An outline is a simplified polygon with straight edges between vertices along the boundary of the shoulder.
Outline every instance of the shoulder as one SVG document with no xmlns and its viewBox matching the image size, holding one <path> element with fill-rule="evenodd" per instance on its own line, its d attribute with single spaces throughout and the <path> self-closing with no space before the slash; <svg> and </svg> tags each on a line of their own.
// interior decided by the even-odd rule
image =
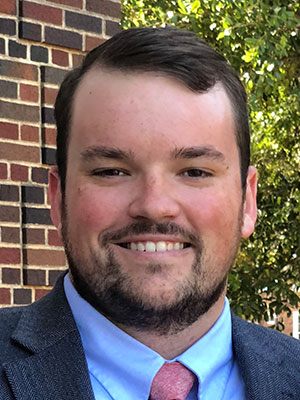
<svg viewBox="0 0 300 400">
<path fill-rule="evenodd" d="M 249 322 L 243 320 L 233 315 L 232 318 L 233 343 L 235 348 L 242 349 L 248 352 L 253 352 L 267 359 L 272 359 L 272 361 L 276 363 L 276 359 L 280 360 L 284 355 L 290 362 L 299 364 L 300 358 L 300 341 L 275 330 L 268 328 Z"/>
<path fill-rule="evenodd" d="M 14 345 L 11 340 L 13 333 L 18 325 L 23 311 L 27 307 L 13 307 L 11 308 L 6 308 L 0 309 L 0 364 L 5 361 L 9 361 L 12 358 L 14 358 L 15 352 L 19 353 Z"/>
<path fill-rule="evenodd" d="M 10 308 L 4 308 L 0 309 L 0 341 L 6 336 L 14 330 L 17 324 L 24 309 L 24 307 L 12 307 Z"/>
<path fill-rule="evenodd" d="M 251 323 L 245 321 L 233 315 L 232 318 L 232 335 L 234 356 L 246 386 L 247 393 L 249 399 L 300 399 L 300 341 L 276 331 Z"/>
<path fill-rule="evenodd" d="M 260 325 L 250 322 L 244 320 L 232 314 L 232 318 L 233 332 L 239 336 L 241 335 L 245 335 L 261 339 L 262 340 L 267 339 L 268 341 L 271 337 L 276 343 L 280 342 L 284 343 L 288 343 L 296 346 L 300 348 L 300 341 L 293 338 L 275 330 L 270 328 L 264 327 Z"/>
</svg>

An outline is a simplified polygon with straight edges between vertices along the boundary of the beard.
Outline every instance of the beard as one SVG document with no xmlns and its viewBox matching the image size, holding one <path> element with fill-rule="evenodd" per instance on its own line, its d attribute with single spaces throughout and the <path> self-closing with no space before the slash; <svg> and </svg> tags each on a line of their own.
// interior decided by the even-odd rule
<svg viewBox="0 0 300 400">
<path fill-rule="evenodd" d="M 198 235 L 188 232 L 173 222 L 159 224 L 149 221 L 137 222 L 117 231 L 103 233 L 99 238 L 99 245 L 101 252 L 90 249 L 90 257 L 87 259 L 80 257 L 68 236 L 67 221 L 67 213 L 64 209 L 62 232 L 68 262 L 73 284 L 80 296 L 112 322 L 118 326 L 132 328 L 139 331 L 155 332 L 160 335 L 166 335 L 175 334 L 190 326 L 210 310 L 224 292 L 226 288 L 228 273 L 235 259 L 239 246 L 241 225 L 240 220 L 234 239 L 227 256 L 220 265 L 213 265 L 213 255 L 206 255 L 202 240 Z M 158 299 L 151 299 L 131 277 L 131 276 L 122 270 L 122 265 L 119 261 L 110 243 L 129 235 L 148 234 L 178 234 L 191 244 L 195 253 L 190 276 L 174 287 L 173 301 L 163 301 L 163 295 Z M 159 263 L 149 262 L 147 268 L 149 279 L 161 273 L 167 265 L 163 262 Z M 208 269 L 207 260 L 212 267 Z M 219 276 L 222 270 L 224 275 Z"/>
</svg>

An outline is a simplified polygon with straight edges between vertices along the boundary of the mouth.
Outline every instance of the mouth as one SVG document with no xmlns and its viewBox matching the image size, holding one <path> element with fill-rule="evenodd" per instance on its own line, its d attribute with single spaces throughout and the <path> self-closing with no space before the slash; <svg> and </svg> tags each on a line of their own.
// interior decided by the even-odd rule
<svg viewBox="0 0 300 400">
<path fill-rule="evenodd" d="M 133 241 L 135 242 L 114 243 L 117 245 L 121 247 L 125 248 L 129 250 L 143 252 L 163 252 L 175 250 L 182 250 L 186 248 L 191 247 L 191 243 L 182 242 L 160 241 L 155 242 L 153 241 Z"/>
</svg>

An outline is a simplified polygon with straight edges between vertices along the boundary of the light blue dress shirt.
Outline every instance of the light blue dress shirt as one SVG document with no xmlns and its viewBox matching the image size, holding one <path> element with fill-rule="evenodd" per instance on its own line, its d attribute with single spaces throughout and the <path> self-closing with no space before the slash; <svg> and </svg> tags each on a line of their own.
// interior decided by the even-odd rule
<svg viewBox="0 0 300 400">
<path fill-rule="evenodd" d="M 148 400 L 152 381 L 157 372 L 165 362 L 178 361 L 187 367 L 197 376 L 198 380 L 186 400 L 246 400 L 245 387 L 236 362 L 233 358 L 232 348 L 231 317 L 228 300 L 226 298 L 222 314 L 211 329 L 206 334 L 183 353 L 172 360 L 166 360 L 157 353 L 133 338 L 120 329 L 98 312 L 77 293 L 67 274 L 64 280 L 64 286 L 67 299 L 70 306 L 81 337 L 89 371 L 90 379 L 96 400 Z"/>
</svg>

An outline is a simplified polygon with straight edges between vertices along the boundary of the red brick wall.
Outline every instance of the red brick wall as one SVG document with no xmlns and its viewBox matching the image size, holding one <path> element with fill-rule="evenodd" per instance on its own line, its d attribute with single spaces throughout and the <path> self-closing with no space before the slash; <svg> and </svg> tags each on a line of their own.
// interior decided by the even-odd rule
<svg viewBox="0 0 300 400">
<path fill-rule="evenodd" d="M 68 70 L 78 65 L 82 59 L 83 54 L 120 30 L 120 1 L 112 0 L 0 0 L 0 307 L 31 303 L 49 291 L 59 275 L 66 267 L 64 253 L 55 229 L 51 223 L 47 195 L 48 168 L 55 162 L 55 138 L 56 134 L 53 113 L 53 106 L 59 85 Z"/>
</svg>

